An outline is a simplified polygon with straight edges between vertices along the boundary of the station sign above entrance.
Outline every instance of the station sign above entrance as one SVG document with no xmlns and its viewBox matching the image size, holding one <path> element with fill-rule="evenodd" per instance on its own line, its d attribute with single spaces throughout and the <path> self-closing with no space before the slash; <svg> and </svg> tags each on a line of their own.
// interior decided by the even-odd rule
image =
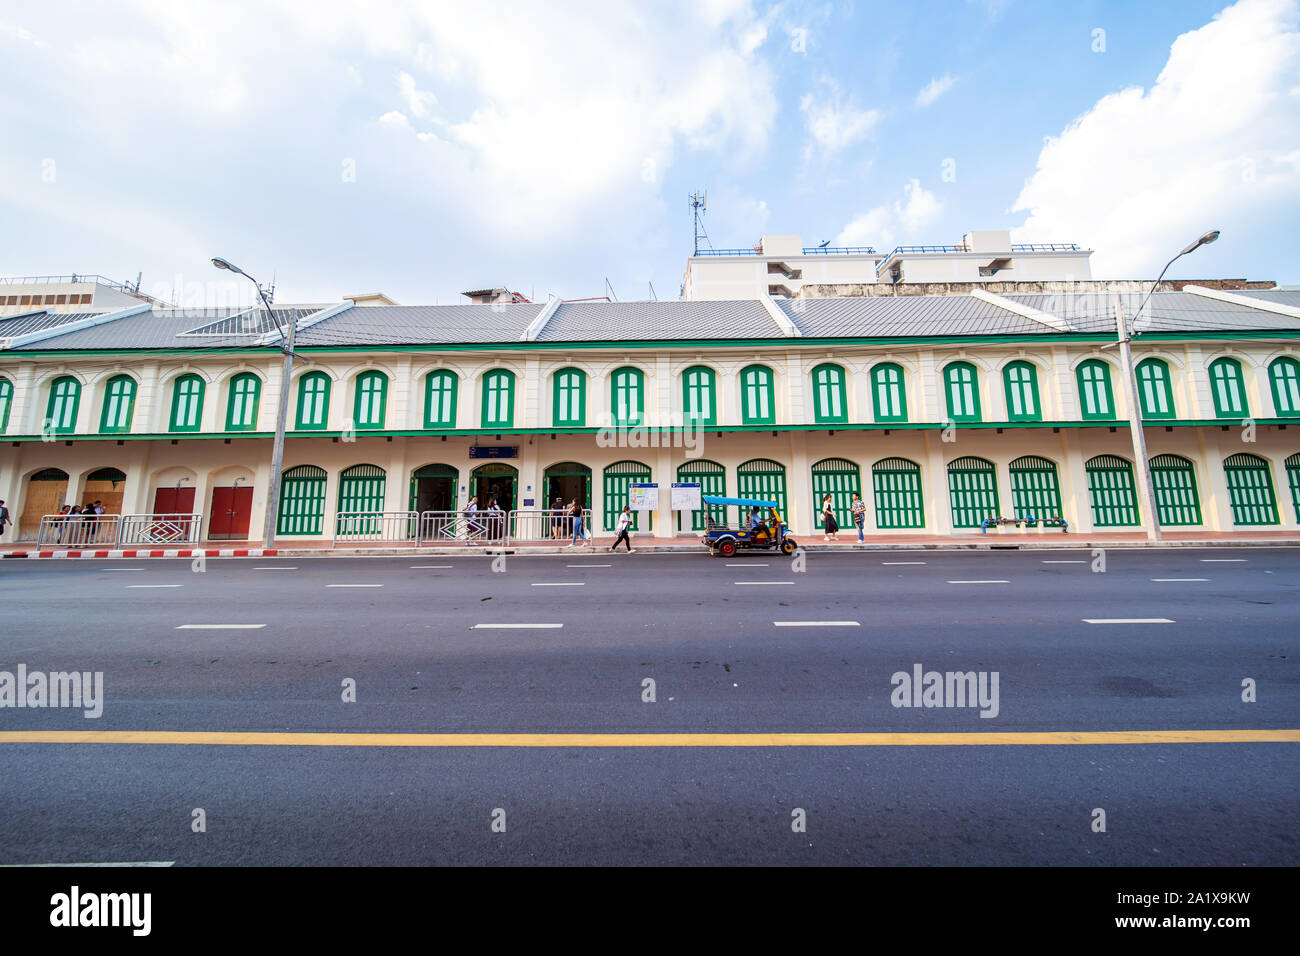
<svg viewBox="0 0 1300 956">
<path fill-rule="evenodd" d="M 469 447 L 469 458 L 475 459 L 519 458 L 519 446 L 476 446 Z"/>
</svg>

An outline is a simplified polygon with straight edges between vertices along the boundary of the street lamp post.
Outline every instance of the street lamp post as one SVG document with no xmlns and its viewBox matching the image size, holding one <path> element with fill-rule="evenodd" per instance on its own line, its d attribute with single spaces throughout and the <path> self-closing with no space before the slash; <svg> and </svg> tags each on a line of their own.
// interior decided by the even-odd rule
<svg viewBox="0 0 1300 956">
<path fill-rule="evenodd" d="M 291 317 L 286 331 L 281 329 L 283 360 L 281 384 L 273 448 L 269 489 L 265 512 L 264 537 L 264 549 L 271 550 L 274 545 L 286 425 L 288 410 L 296 321 Z M 270 319 L 274 318 L 271 306 L 259 283 L 248 274 L 225 259 L 213 258 L 212 262 L 215 267 L 242 275 L 252 281 Z"/>
<path fill-rule="evenodd" d="M 1162 537 L 1157 505 L 1148 459 L 1139 397 L 1131 351 L 1131 341 L 1139 332 L 1136 326 L 1143 310 L 1173 262 L 1203 245 L 1213 242 L 1221 235 L 1217 229 L 1204 234 L 1182 250 L 1168 262 L 1132 317 L 1132 323 L 1126 328 L 1124 313 L 1118 294 L 1115 299 L 1117 342 L 1102 348 L 1107 349 L 1119 346 L 1126 393 L 1130 411 L 1129 417 L 1134 454 L 1138 464 L 1137 473 L 1141 496 L 1146 502 L 1149 518 L 1147 535 L 1149 540 L 1159 542 Z"/>
</svg>

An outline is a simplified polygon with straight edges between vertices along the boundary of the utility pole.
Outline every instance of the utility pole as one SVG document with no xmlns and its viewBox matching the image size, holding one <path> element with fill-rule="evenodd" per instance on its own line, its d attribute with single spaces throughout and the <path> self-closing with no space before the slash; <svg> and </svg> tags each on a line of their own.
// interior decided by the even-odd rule
<svg viewBox="0 0 1300 956">
<path fill-rule="evenodd" d="M 1144 502 L 1148 513 L 1147 534 L 1149 541 L 1160 542 L 1162 538 L 1157 505 L 1151 477 L 1131 349 L 1131 338 L 1127 331 L 1124 312 L 1120 297 L 1115 295 L 1116 326 L 1129 413 L 1133 449 L 1136 460 L 1136 479 L 1139 486 L 1140 500 Z"/>
</svg>

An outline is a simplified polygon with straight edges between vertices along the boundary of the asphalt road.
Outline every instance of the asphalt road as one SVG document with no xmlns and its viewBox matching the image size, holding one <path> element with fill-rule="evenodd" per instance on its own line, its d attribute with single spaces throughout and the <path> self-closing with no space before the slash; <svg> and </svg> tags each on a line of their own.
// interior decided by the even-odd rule
<svg viewBox="0 0 1300 956">
<path fill-rule="evenodd" d="M 700 863 L 1295 865 L 1300 744 L 1283 742 L 1065 744 L 1015 737 L 990 745 L 952 746 L 942 734 L 1300 729 L 1300 680 L 1295 671 L 1300 551 L 1281 549 L 1109 550 L 1100 573 L 1091 551 L 811 553 L 802 572 L 777 555 L 583 554 L 508 558 L 499 572 L 488 557 L 208 559 L 200 572 L 187 560 L 0 562 L 0 671 L 103 671 L 103 716 L 88 720 L 76 709 L 0 708 L 0 863 L 173 861 L 177 864 Z M 943 744 L 924 746 L 396 746 L 247 745 L 5 742 L 5 731 L 643 734 L 924 733 Z M 896 707 L 893 674 L 928 670 L 998 674 L 996 706 Z M 203 808 L 207 832 L 192 833 L 193 809 Z M 1242 701 L 1244 679 L 1255 681 L 1257 701 Z M 791 829 L 796 807 L 806 814 L 806 832 Z M 1093 832 L 1096 808 L 1106 811 L 1106 832 Z M 504 810 L 505 833 L 491 829 L 496 809 Z M 1103 618 L 1169 623 L 1085 623 Z M 183 625 L 262 625 L 198 630 Z M 357 701 L 341 699 L 350 678 Z"/>
</svg>

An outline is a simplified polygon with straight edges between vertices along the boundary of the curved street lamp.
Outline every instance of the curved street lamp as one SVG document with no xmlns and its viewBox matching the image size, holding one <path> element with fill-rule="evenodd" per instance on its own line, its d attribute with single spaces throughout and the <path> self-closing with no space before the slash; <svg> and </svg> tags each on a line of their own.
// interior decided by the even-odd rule
<svg viewBox="0 0 1300 956">
<path fill-rule="evenodd" d="M 264 537 L 264 549 L 269 550 L 274 547 L 283 454 L 289 398 L 296 320 L 291 316 L 286 328 L 281 328 L 281 348 L 284 358 L 271 466 L 270 483 L 265 512 Z M 211 261 L 216 268 L 241 275 L 253 282 L 269 318 L 274 320 L 274 315 L 269 302 L 259 283 L 249 274 L 225 259 L 214 257 Z"/>
</svg>

